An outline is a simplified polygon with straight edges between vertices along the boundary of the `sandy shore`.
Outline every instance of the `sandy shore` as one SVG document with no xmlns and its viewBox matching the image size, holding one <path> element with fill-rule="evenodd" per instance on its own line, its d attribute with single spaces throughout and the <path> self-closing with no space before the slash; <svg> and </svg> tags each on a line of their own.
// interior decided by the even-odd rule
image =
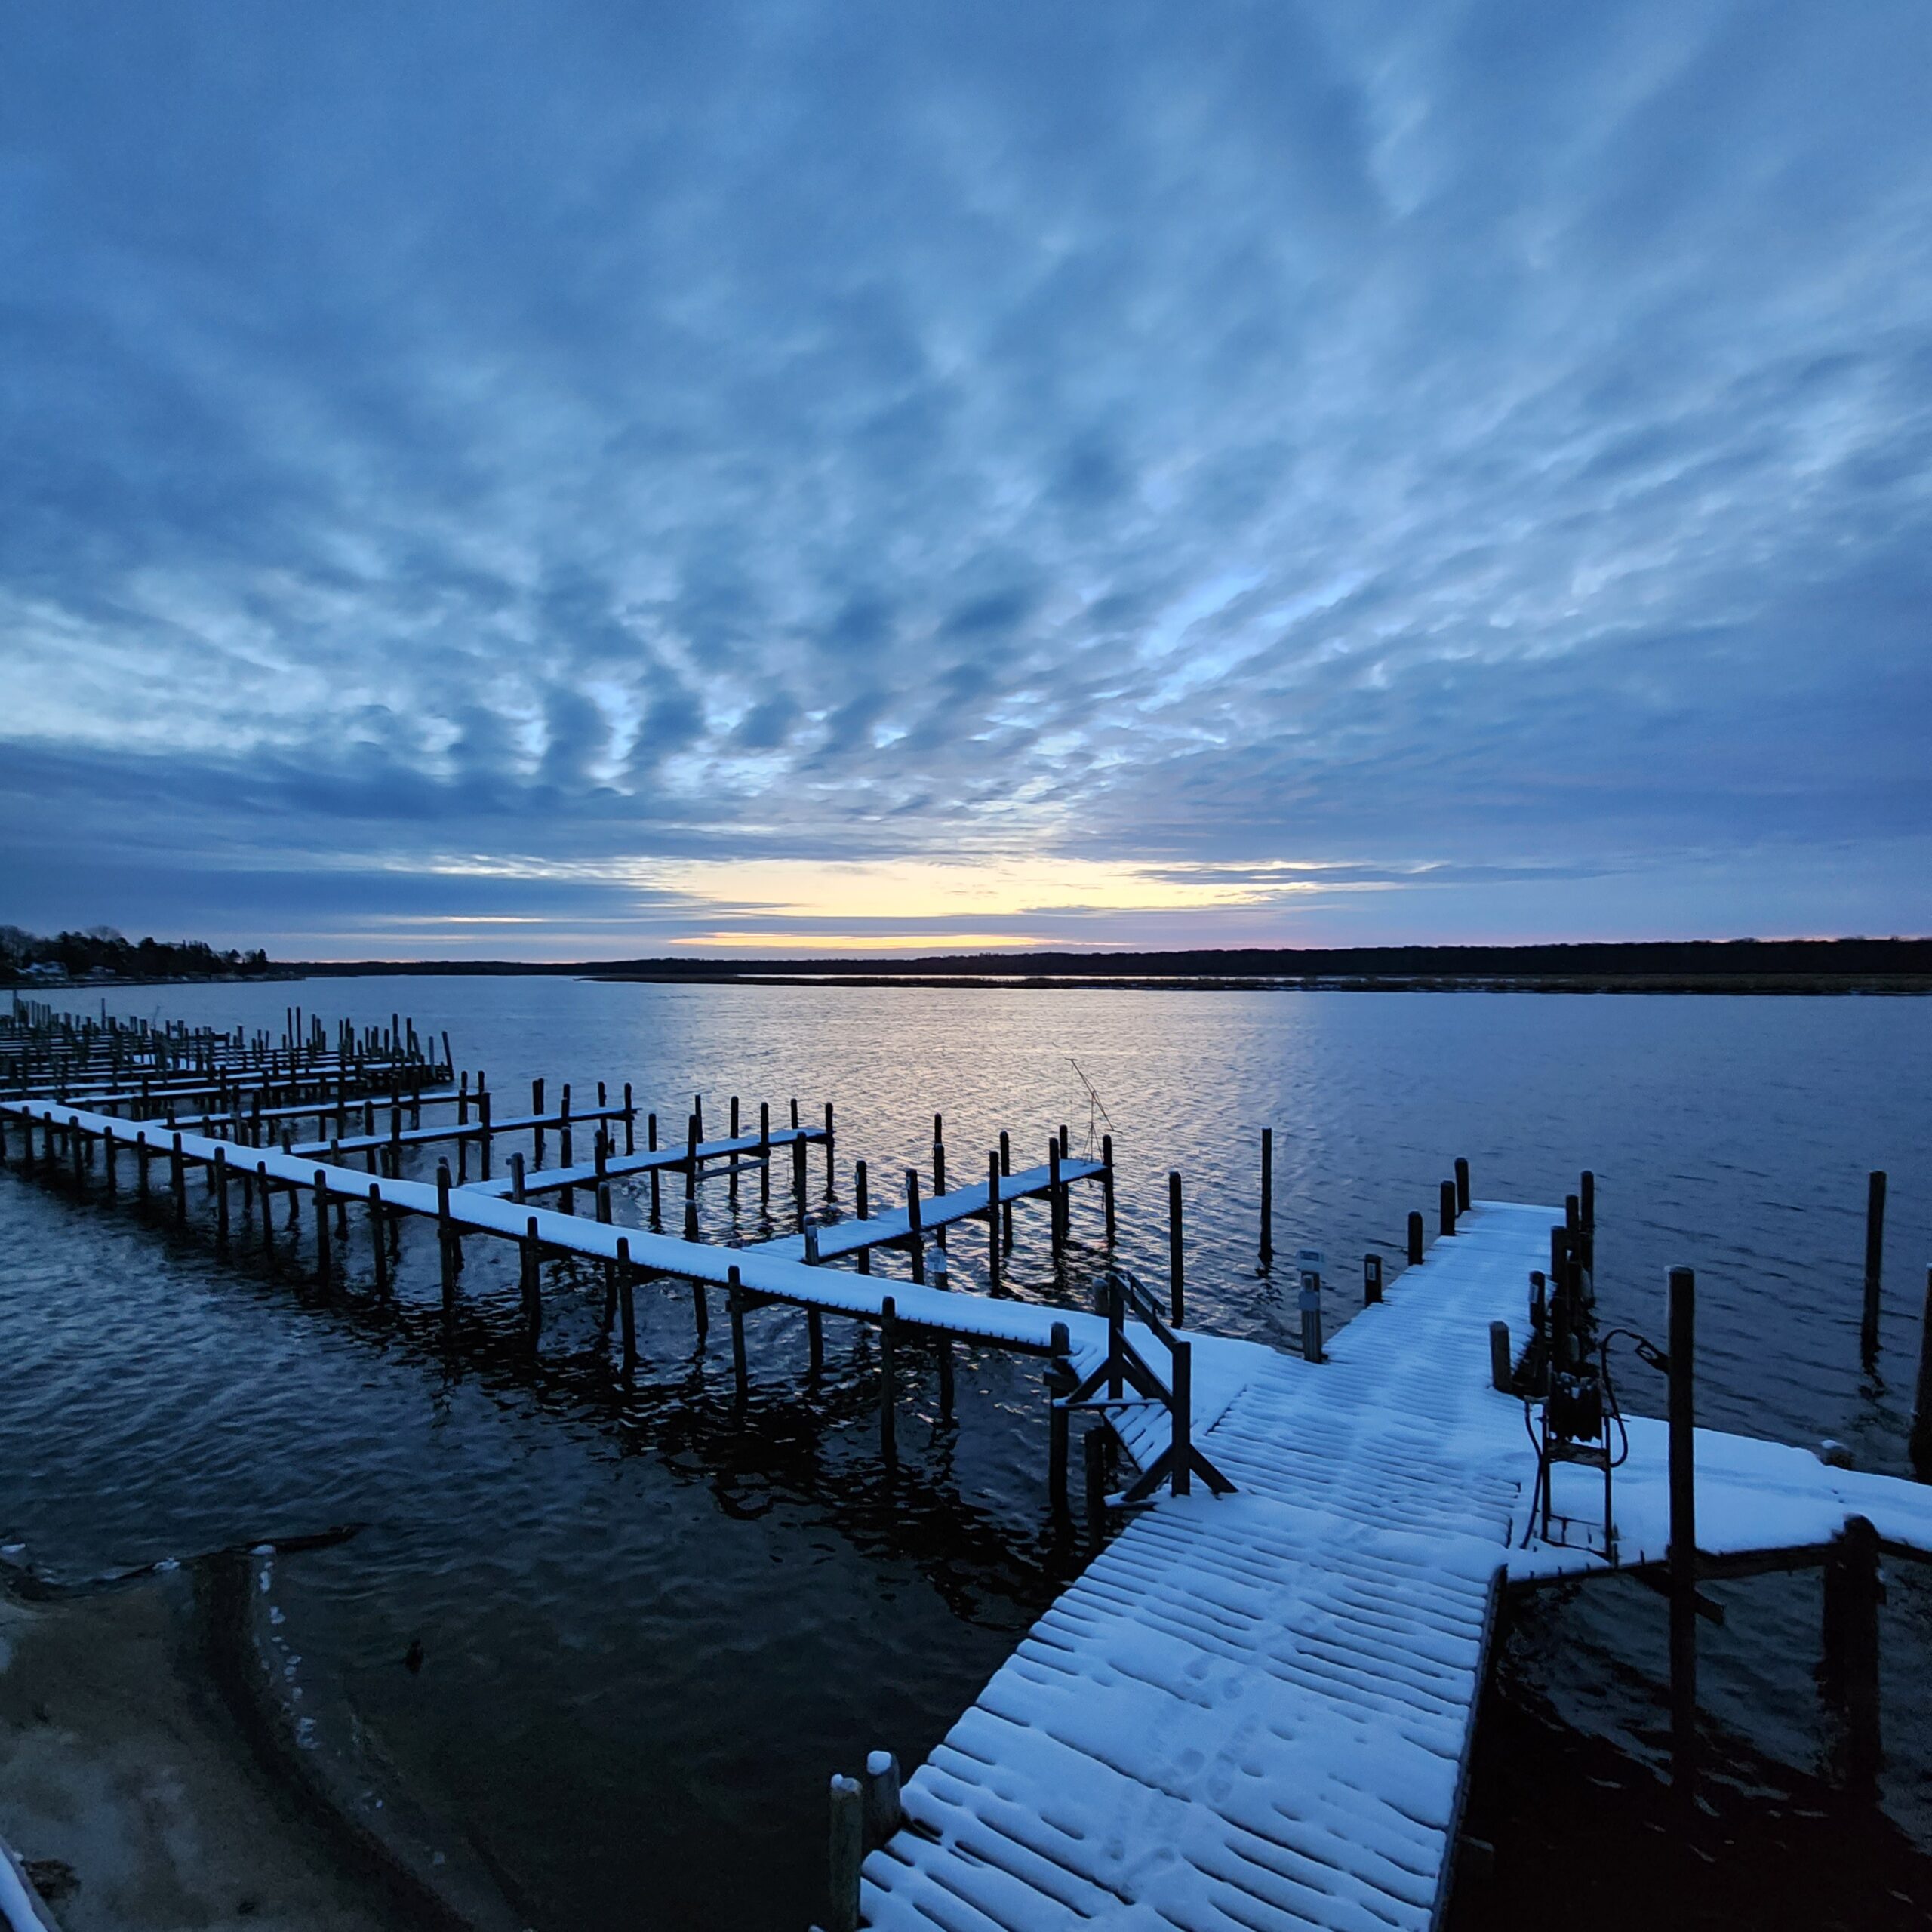
<svg viewBox="0 0 1932 1932">
<path fill-rule="evenodd" d="M 300 1800 L 264 1776 L 209 1679 L 204 1626 L 192 1575 L 182 1571 L 75 1600 L 29 1604 L 0 1595 L 0 1835 L 24 1860 L 64 1932 L 156 1932 L 189 1927 L 243 1932 L 300 1927 L 308 1932 L 380 1932 L 398 1921 L 373 1887 L 346 1872 Z"/>
</svg>

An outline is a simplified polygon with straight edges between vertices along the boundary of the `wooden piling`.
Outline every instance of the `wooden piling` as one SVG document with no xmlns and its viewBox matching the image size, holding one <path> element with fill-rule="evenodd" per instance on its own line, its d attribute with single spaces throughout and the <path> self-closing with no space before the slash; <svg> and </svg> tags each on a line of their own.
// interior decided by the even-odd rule
<svg viewBox="0 0 1932 1932">
<path fill-rule="evenodd" d="M 626 1143 L 625 1152 L 627 1156 L 635 1154 L 635 1109 L 631 1083 L 626 1082 L 623 1088 L 624 1103 L 623 1120 Z"/>
<path fill-rule="evenodd" d="M 881 1454 L 889 1468 L 897 1463 L 896 1414 L 896 1351 L 897 1321 L 895 1297 L 887 1295 L 882 1300 L 880 1325 L 880 1423 Z"/>
<path fill-rule="evenodd" d="M 1049 1177 L 1048 1195 L 1050 1213 L 1050 1238 L 1051 1254 L 1057 1264 L 1063 1255 L 1066 1238 L 1065 1193 L 1061 1179 L 1060 1145 L 1057 1139 L 1050 1139 L 1048 1162 Z"/>
<path fill-rule="evenodd" d="M 626 1376 L 634 1371 L 638 1358 L 633 1273 L 628 1237 L 620 1236 L 617 1241 L 617 1278 L 620 1300 L 623 1366 Z M 608 1187 L 600 1191 L 608 1200 Z"/>
<path fill-rule="evenodd" d="M 1466 1211 L 1471 1204 L 1469 1162 L 1464 1157 L 1456 1157 L 1454 1165 L 1456 1208 L 1458 1213 Z"/>
<path fill-rule="evenodd" d="M 1921 1481 L 1932 1481 L 1932 1266 L 1928 1266 L 1922 1314 L 1919 1358 L 1915 1389 L 1915 1414 L 1909 1439 L 1909 1454 L 1915 1477 Z"/>
<path fill-rule="evenodd" d="M 273 1220 L 270 1198 L 270 1184 L 265 1161 L 257 1163 L 257 1183 L 262 1207 L 261 1227 L 264 1261 L 272 1269 L 274 1264 L 274 1244 Z M 145 1146 L 145 1136 L 137 1137 L 143 1149 Z M 143 1192 L 145 1189 L 145 1161 L 143 1164 Z"/>
<path fill-rule="evenodd" d="M 442 1312 L 446 1320 L 452 1317 L 455 1312 L 457 1283 L 454 1233 L 450 1211 L 451 1174 L 447 1160 L 439 1160 L 437 1173 L 437 1218 Z"/>
<path fill-rule="evenodd" d="M 1383 1259 L 1380 1253 L 1370 1252 L 1364 1255 L 1364 1301 L 1366 1306 L 1380 1303 L 1383 1298 Z"/>
<path fill-rule="evenodd" d="M 1178 1171 L 1171 1171 L 1168 1179 L 1170 1300 L 1170 1317 L 1174 1327 L 1180 1327 L 1184 1320 L 1185 1296 L 1182 1177 Z"/>
<path fill-rule="evenodd" d="M 649 1170 L 650 1180 L 651 1220 L 653 1229 L 660 1230 L 662 1223 L 660 1183 L 662 1170 L 654 1166 Z M 647 1151 L 655 1154 L 658 1149 L 657 1118 L 654 1112 L 648 1114 L 647 1122 Z"/>
<path fill-rule="evenodd" d="M 833 1103 L 828 1100 L 824 1104 L 824 1142 L 825 1164 L 824 1197 L 828 1201 L 835 1198 L 835 1121 Z"/>
<path fill-rule="evenodd" d="M 734 1374 L 737 1399 L 741 1405 L 748 1396 L 748 1369 L 744 1319 L 744 1303 L 739 1267 L 735 1264 L 730 1266 L 728 1274 L 728 1313 L 731 1325 Z"/>
<path fill-rule="evenodd" d="M 923 1284 L 925 1280 L 924 1248 L 919 1195 L 919 1181 L 917 1169 L 908 1168 L 906 1173 L 909 1232 L 908 1240 L 913 1282 Z"/>
<path fill-rule="evenodd" d="M 1493 1389 L 1506 1394 L 1512 1392 L 1513 1386 L 1513 1367 L 1509 1331 L 1507 1323 L 1495 1320 L 1489 1326 L 1491 1367 Z"/>
<path fill-rule="evenodd" d="M 1078 1387 L 1078 1377 L 1072 1365 L 1069 1327 L 1065 1322 L 1054 1322 L 1050 1331 L 1051 1362 L 1047 1379 L 1051 1401 L 1050 1419 L 1048 1488 L 1050 1501 L 1056 1515 L 1066 1509 L 1067 1497 L 1068 1454 L 1070 1418 L 1062 1400 Z"/>
<path fill-rule="evenodd" d="M 1086 1431 L 1083 1441 L 1085 1511 L 1090 1542 L 1097 1549 L 1105 1538 L 1107 1488 L 1105 1442 L 1102 1429 L 1096 1426 Z"/>
<path fill-rule="evenodd" d="M 1102 1184 L 1105 1242 L 1110 1251 L 1115 1244 L 1116 1229 L 1114 1161 L 1111 1134 L 1105 1134 L 1102 1140 Z"/>
<path fill-rule="evenodd" d="M 854 1178 L 855 1217 L 862 1223 L 869 1218 L 867 1162 L 862 1159 L 854 1162 Z M 864 1275 L 871 1273 L 870 1251 L 862 1249 L 857 1254 L 856 1262 L 857 1272 Z"/>
<path fill-rule="evenodd" d="M 1457 1214 L 1457 1192 L 1455 1182 L 1446 1179 L 1440 1185 L 1438 1233 L 1441 1237 L 1454 1236 Z"/>
<path fill-rule="evenodd" d="M 1888 1176 L 1884 1171 L 1872 1171 L 1869 1174 L 1861 1340 L 1862 1353 L 1869 1360 L 1877 1356 L 1879 1346 L 1879 1321 L 1882 1275 L 1884 1225 Z"/>
<path fill-rule="evenodd" d="M 1412 1266 L 1420 1265 L 1424 1259 L 1424 1218 L 1420 1211 L 1413 1211 L 1408 1214 L 1407 1234 L 1407 1264 Z"/>
<path fill-rule="evenodd" d="M 514 1204 L 522 1204 L 526 1198 L 526 1172 L 524 1156 L 521 1152 L 514 1152 L 510 1158 L 511 1199 Z"/>
<path fill-rule="evenodd" d="M 1582 1236 L 1582 1264 L 1586 1272 L 1594 1273 L 1594 1236 L 1595 1221 L 1595 1178 L 1593 1171 L 1586 1170 L 1581 1174 L 1580 1208 Z"/>
<path fill-rule="evenodd" d="M 371 1183 L 368 1195 L 368 1216 L 371 1240 L 374 1281 L 378 1299 L 387 1300 L 389 1291 L 388 1262 L 383 1224 L 383 1214 L 379 1183 Z"/>
<path fill-rule="evenodd" d="M 696 1194 L 698 1168 L 697 1150 L 701 1129 L 700 1117 L 695 1112 L 688 1116 L 686 1155 L 683 1165 L 685 1186 L 684 1238 L 688 1241 L 697 1241 L 700 1235 Z"/>
<path fill-rule="evenodd" d="M 1879 1570 L 1878 1535 L 1869 1518 L 1854 1515 L 1835 1540 L 1823 1574 L 1823 1659 L 1820 1677 L 1843 1729 L 1833 1754 L 1843 1783 L 1854 1792 L 1869 1793 L 1875 1784 L 1881 1763 L 1878 1611 L 1885 1594 Z"/>
<path fill-rule="evenodd" d="M 860 1869 L 865 1854 L 863 1799 L 859 1781 L 847 1776 L 835 1775 L 830 1780 L 828 1912 L 826 1932 L 858 1932 L 860 1925 Z"/>
<path fill-rule="evenodd" d="M 1694 1806 L 1697 1767 L 1697 1555 L 1695 1527 L 1694 1399 L 1695 1283 L 1692 1269 L 1673 1266 L 1668 1275 L 1668 1427 L 1669 1650 L 1671 1678 L 1672 1783 L 1687 1814 Z"/>
<path fill-rule="evenodd" d="M 1264 1127 L 1261 1131 L 1261 1153 L 1259 1264 L 1264 1269 L 1270 1266 L 1273 1260 L 1272 1227 L 1273 1211 L 1273 1134 L 1272 1128 Z"/>
<path fill-rule="evenodd" d="M 217 1144 L 210 1168 L 214 1178 L 216 1201 L 217 1238 L 219 1247 L 225 1252 L 228 1244 L 229 1235 L 229 1205 L 228 1165 L 225 1146 Z M 111 1168 L 112 1130 L 107 1135 Z"/>
<path fill-rule="evenodd" d="M 995 1295 L 1001 1291 L 1001 1256 L 999 1156 L 995 1149 L 988 1150 L 988 1196 L 987 1222 L 989 1231 L 988 1275 L 989 1291 Z"/>
<path fill-rule="evenodd" d="M 329 1193 L 327 1169 L 318 1167 L 312 1171 L 316 1241 L 316 1263 L 318 1278 L 325 1288 L 329 1285 L 331 1276 L 331 1240 L 328 1220 Z"/>
<path fill-rule="evenodd" d="M 864 1840 L 868 1852 L 884 1844 L 899 1829 L 903 1819 L 900 1774 L 897 1760 L 891 1752 L 879 1749 L 868 1755 L 863 1789 Z"/>
<path fill-rule="evenodd" d="M 186 1216 L 186 1169 L 181 1133 L 177 1131 L 171 1135 L 171 1181 L 177 1223 L 185 1222 Z"/>
<path fill-rule="evenodd" d="M 1002 1206 L 1002 1247 L 1004 1254 L 1011 1254 L 1014 1244 L 1014 1208 L 1009 1200 Z M 999 1137 L 1000 1171 L 1003 1178 L 1010 1177 L 1011 1172 L 1010 1137 L 1008 1132 L 1002 1129 Z"/>
</svg>

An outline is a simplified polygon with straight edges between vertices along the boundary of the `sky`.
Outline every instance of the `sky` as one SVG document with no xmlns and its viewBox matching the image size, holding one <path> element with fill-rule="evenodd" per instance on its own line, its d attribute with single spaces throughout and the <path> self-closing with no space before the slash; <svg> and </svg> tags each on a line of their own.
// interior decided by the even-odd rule
<svg viewBox="0 0 1932 1932">
<path fill-rule="evenodd" d="M 280 958 L 617 958 L 681 953 L 1496 941 L 1932 931 L 1932 10 L 1921 0 L 1822 4 L 926 4 L 250 5 L 0 5 L 0 921 L 262 945 Z"/>
</svg>

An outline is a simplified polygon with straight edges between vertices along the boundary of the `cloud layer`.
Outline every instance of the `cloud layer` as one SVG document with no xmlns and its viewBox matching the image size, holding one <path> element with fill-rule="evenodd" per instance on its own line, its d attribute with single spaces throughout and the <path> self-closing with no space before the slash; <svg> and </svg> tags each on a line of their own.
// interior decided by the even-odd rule
<svg viewBox="0 0 1932 1932">
<path fill-rule="evenodd" d="M 15 10 L 0 32 L 0 914 L 35 924 L 103 920 L 325 952 L 642 952 L 690 943 L 1022 939 L 1192 943 L 1931 928 L 1932 158 L 1919 90 L 1932 46 L 1924 7 L 1029 5 Z"/>
</svg>

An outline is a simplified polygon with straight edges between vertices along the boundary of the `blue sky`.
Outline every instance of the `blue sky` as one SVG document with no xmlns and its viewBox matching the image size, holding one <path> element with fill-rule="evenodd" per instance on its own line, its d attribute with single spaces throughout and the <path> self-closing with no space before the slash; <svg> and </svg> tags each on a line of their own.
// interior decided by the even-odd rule
<svg viewBox="0 0 1932 1932">
<path fill-rule="evenodd" d="M 847 946 L 1300 943 L 1932 931 L 1932 9 L 1924 5 L 1091 5 L 189 6 L 134 0 L 0 13 L 0 919 L 260 943 L 288 956 L 591 955 Z"/>
</svg>

